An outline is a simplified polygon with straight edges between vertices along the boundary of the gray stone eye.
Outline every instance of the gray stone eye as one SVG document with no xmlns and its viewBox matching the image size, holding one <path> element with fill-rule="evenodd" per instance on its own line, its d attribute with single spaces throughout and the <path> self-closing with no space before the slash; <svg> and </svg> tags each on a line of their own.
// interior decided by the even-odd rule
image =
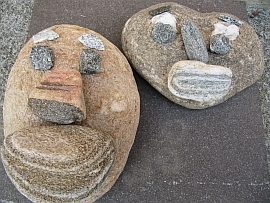
<svg viewBox="0 0 270 203">
<path fill-rule="evenodd" d="M 100 70 L 100 55 L 94 51 L 90 49 L 83 49 L 80 56 L 80 67 L 79 69 L 81 74 L 91 74 L 98 73 Z"/>
<path fill-rule="evenodd" d="M 48 70 L 52 68 L 53 66 L 54 56 L 53 52 L 50 47 L 46 46 L 42 46 L 36 45 L 37 46 L 33 46 L 30 55 L 30 61 L 34 69 L 39 70 Z"/>
</svg>

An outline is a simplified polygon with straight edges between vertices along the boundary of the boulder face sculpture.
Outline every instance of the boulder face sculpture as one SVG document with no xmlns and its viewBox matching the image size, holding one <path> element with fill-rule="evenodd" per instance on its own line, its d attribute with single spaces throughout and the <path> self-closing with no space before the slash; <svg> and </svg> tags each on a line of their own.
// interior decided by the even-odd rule
<svg viewBox="0 0 270 203">
<path fill-rule="evenodd" d="M 224 13 L 200 13 L 184 6 L 172 2 L 168 2 L 152 6 L 137 13 L 130 18 L 126 23 L 122 32 L 122 47 L 126 56 L 138 73 L 154 87 L 159 92 L 172 101 L 187 108 L 194 109 L 202 109 L 222 103 L 239 92 L 256 82 L 261 76 L 263 72 L 264 66 L 263 54 L 260 42 L 253 28 L 233 15 Z"/>
<path fill-rule="evenodd" d="M 33 202 L 93 202 L 109 190 L 118 178 L 124 167 L 136 133 L 139 120 L 139 95 L 132 71 L 124 55 L 111 43 L 96 32 L 74 25 L 56 25 L 33 36 L 22 49 L 10 73 L 6 89 L 3 114 L 4 118 L 4 133 L 5 137 L 1 152 L 2 159 L 6 172 L 18 190 Z"/>
</svg>

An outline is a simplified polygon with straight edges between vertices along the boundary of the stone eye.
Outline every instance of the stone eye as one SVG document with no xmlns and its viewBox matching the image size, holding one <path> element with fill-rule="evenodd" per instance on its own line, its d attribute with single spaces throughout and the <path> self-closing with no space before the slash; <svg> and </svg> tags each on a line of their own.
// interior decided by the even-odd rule
<svg viewBox="0 0 270 203">
<path fill-rule="evenodd" d="M 101 63 L 100 62 L 100 55 L 94 51 L 90 49 L 83 49 L 80 55 L 80 65 L 79 69 L 81 74 L 94 74 L 99 72 L 100 70 Z"/>
<path fill-rule="evenodd" d="M 30 61 L 34 69 L 39 70 L 48 70 L 52 68 L 53 66 L 54 59 L 54 55 L 52 49 L 48 46 L 43 46 L 35 45 L 34 47 L 33 45 L 30 55 Z"/>
</svg>

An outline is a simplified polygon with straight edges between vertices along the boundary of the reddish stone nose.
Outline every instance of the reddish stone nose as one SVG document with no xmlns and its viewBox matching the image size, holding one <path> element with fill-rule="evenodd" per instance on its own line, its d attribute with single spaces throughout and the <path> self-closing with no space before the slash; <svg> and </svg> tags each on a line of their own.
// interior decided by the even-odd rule
<svg viewBox="0 0 270 203">
<path fill-rule="evenodd" d="M 44 120 L 61 124 L 69 124 L 78 121 L 78 122 L 84 120 L 86 117 L 86 111 L 83 93 L 81 73 L 77 70 L 69 68 L 64 68 L 51 71 L 46 77 L 45 79 L 40 82 L 40 86 L 37 86 L 30 94 L 28 100 L 28 104 L 33 114 Z"/>
</svg>

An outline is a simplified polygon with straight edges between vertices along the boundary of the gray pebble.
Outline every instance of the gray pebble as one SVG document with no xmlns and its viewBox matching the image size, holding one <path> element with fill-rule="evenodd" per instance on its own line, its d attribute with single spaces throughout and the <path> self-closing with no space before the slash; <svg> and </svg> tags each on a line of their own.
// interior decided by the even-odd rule
<svg viewBox="0 0 270 203">
<path fill-rule="evenodd" d="M 79 69 L 81 74 L 89 74 L 98 73 L 100 70 L 101 63 L 100 60 L 100 55 L 92 50 L 90 49 L 83 49 L 80 56 L 80 67 Z"/>
<path fill-rule="evenodd" d="M 54 56 L 53 52 L 50 47 L 46 46 L 42 46 L 36 45 L 37 46 L 33 46 L 30 55 L 30 61 L 35 70 L 48 70 L 52 68 L 53 66 Z"/>
<path fill-rule="evenodd" d="M 174 41 L 176 36 L 176 32 L 172 26 L 168 24 L 165 24 L 158 22 L 159 23 L 155 23 L 155 24 L 152 31 L 152 36 L 154 40 L 155 41 L 162 44 L 167 43 Z"/>
<path fill-rule="evenodd" d="M 28 101 L 28 105 L 33 113 L 33 114 L 46 121 L 48 121 L 60 124 L 68 124 L 72 123 L 76 121 L 82 121 L 84 118 L 84 113 L 78 108 L 77 107 L 70 104 L 57 101 L 40 99 L 33 98 L 29 98 Z"/>
<path fill-rule="evenodd" d="M 149 14 L 152 16 L 158 15 L 164 13 L 164 12 L 168 12 L 172 9 L 170 5 L 165 6 L 159 7 L 153 10 L 149 11 Z"/>
<path fill-rule="evenodd" d="M 238 26 L 242 25 L 243 23 L 244 22 L 235 19 L 228 16 L 226 16 L 222 14 L 220 14 L 219 19 L 220 19 L 226 22 L 237 25 Z"/>
<path fill-rule="evenodd" d="M 220 54 L 224 54 L 228 53 L 231 49 L 230 41 L 229 38 L 221 34 L 218 34 L 211 36 L 210 41 L 210 50 L 215 53 Z"/>
<path fill-rule="evenodd" d="M 198 29 L 196 25 L 190 20 L 185 20 L 181 28 L 181 33 L 183 38 L 184 46 L 185 44 L 185 49 L 189 59 L 192 60 L 200 61 L 206 63 L 208 62 L 208 53 L 203 38 Z"/>
</svg>

